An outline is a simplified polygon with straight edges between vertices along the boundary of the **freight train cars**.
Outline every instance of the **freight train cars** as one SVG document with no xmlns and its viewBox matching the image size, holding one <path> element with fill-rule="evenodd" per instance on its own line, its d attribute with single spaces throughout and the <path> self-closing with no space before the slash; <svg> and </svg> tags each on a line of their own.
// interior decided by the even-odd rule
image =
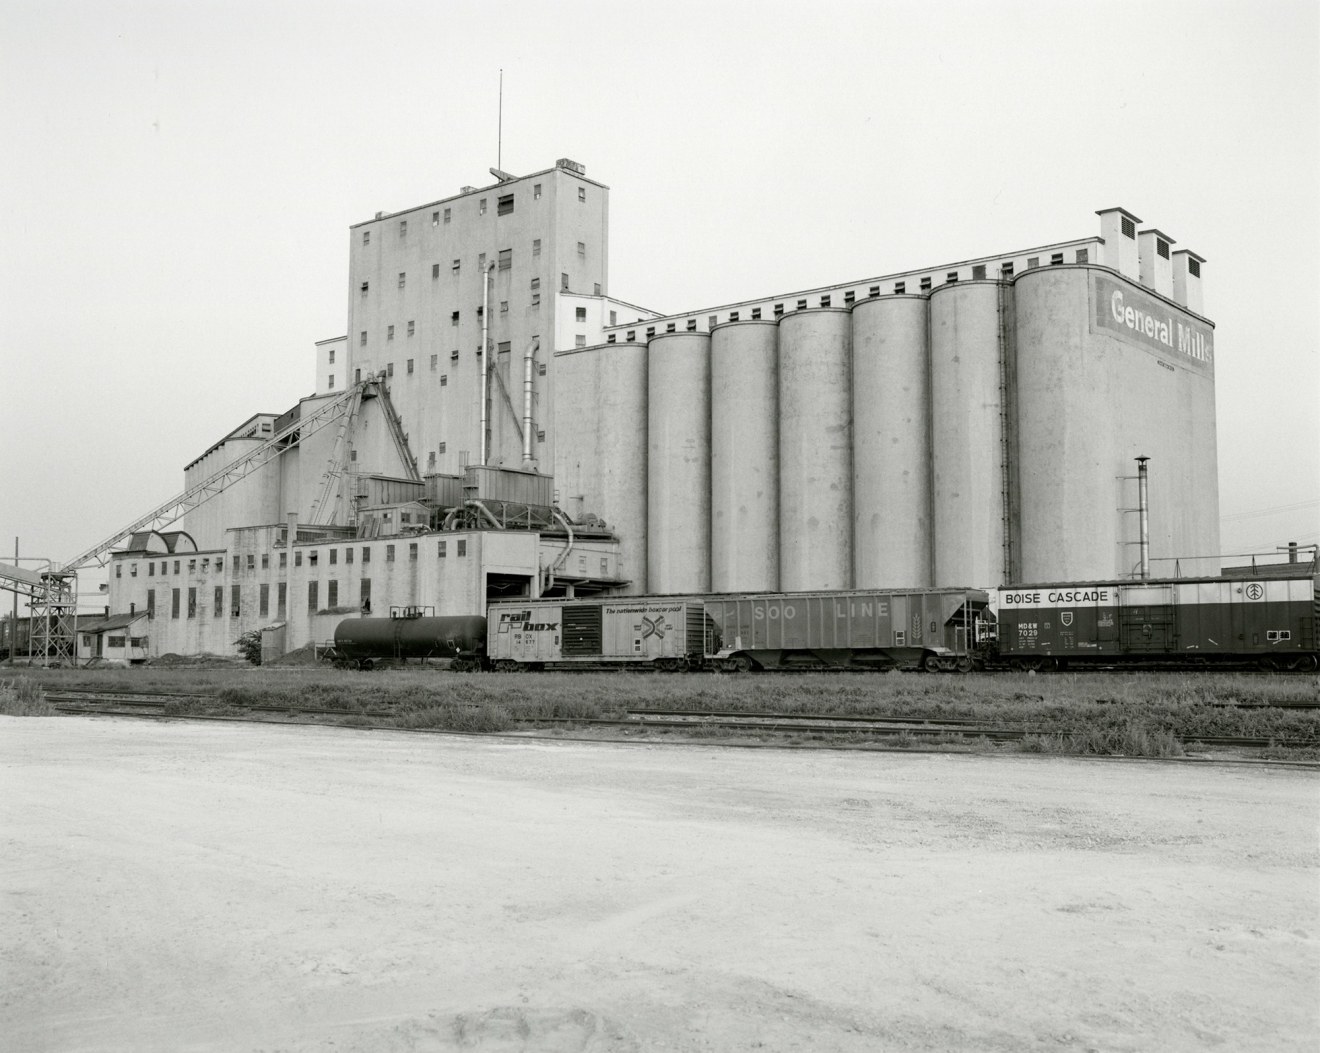
<svg viewBox="0 0 1320 1053">
<path fill-rule="evenodd" d="M 990 663 L 1029 669 L 1162 665 L 1223 666 L 1255 665 L 1272 670 L 1312 671 L 1320 664 L 1317 630 L 1320 578 L 1232 578 L 1219 577 L 1033 585 L 1000 588 L 997 592 L 998 640 L 986 657 Z"/>
<path fill-rule="evenodd" d="M 489 607 L 488 657 L 497 670 L 614 665 L 647 666 L 663 670 L 714 668 L 725 670 L 832 668 L 897 668 L 970 671 L 982 622 L 988 619 L 988 593 L 970 589 L 914 589 L 671 597 L 633 597 L 609 600 L 500 602 Z"/>
<path fill-rule="evenodd" d="M 440 658 L 452 660 L 451 668 L 458 671 L 477 671 L 485 666 L 486 619 L 480 616 L 455 616 L 437 617 L 423 616 L 417 608 L 404 608 L 387 618 L 358 618 L 342 620 L 335 628 L 334 649 L 325 656 L 338 665 L 370 670 L 378 664 L 405 664 L 409 661 Z"/>
</svg>

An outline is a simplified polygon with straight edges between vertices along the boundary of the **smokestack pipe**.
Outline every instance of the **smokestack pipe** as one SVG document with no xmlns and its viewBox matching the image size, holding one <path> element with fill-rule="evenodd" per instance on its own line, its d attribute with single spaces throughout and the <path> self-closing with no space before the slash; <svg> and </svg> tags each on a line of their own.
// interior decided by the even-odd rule
<svg viewBox="0 0 1320 1053">
<path fill-rule="evenodd" d="M 535 355 L 539 345 L 539 339 L 535 338 L 529 343 L 525 356 L 523 432 L 524 436 L 523 463 L 522 467 L 526 470 L 536 470 L 536 460 L 533 454 L 534 447 L 533 422 L 533 384 Z"/>
<path fill-rule="evenodd" d="M 484 466 L 488 463 L 489 447 L 488 429 L 489 425 L 489 343 L 488 339 L 489 323 L 489 298 L 491 275 L 495 268 L 495 262 L 491 260 L 483 276 L 483 296 L 480 359 L 481 359 L 480 410 L 480 442 L 479 463 Z"/>
<path fill-rule="evenodd" d="M 1142 581 L 1150 578 L 1149 533 L 1148 472 L 1147 463 L 1150 458 L 1143 455 L 1136 458 L 1138 465 L 1138 496 L 1140 527 L 1140 574 Z"/>
</svg>

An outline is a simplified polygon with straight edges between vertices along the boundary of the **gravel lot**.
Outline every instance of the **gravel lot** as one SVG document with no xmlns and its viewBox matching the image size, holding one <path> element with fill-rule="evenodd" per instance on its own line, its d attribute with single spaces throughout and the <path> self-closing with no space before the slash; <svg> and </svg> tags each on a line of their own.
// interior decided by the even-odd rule
<svg viewBox="0 0 1320 1053">
<path fill-rule="evenodd" d="M 1266 767 L 559 742 L 245 725 L 0 717 L 0 1036 L 7 1051 L 134 1050 L 354 1051 L 905 1050 L 1313 1050 L 1320 1041 L 1320 780 L 1312 772 Z"/>
</svg>

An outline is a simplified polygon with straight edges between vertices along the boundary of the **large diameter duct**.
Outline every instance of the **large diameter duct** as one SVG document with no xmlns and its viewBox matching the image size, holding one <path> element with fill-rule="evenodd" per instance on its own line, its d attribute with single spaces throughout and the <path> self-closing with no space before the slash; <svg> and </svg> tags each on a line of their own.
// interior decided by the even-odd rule
<svg viewBox="0 0 1320 1053">
<path fill-rule="evenodd" d="M 640 344 L 615 344 L 555 353 L 557 395 L 553 412 L 557 438 L 554 467 L 560 505 L 579 521 L 591 514 L 605 521 L 620 539 L 620 575 L 630 583 L 625 590 L 631 594 L 646 593 L 647 541 L 647 348 Z"/>
<path fill-rule="evenodd" d="M 848 311 L 837 309 L 802 310 L 783 317 L 779 323 L 780 588 L 785 591 L 848 589 L 852 583 L 852 534 L 851 319 Z"/>
<path fill-rule="evenodd" d="M 1185 575 L 1219 573 L 1217 559 L 1195 559 L 1220 552 L 1213 359 L 1189 333 L 1210 339 L 1213 326 L 1123 277 L 1098 268 L 1066 265 L 1029 270 L 1015 279 L 1015 448 L 1020 507 L 1021 580 L 1056 581 L 1129 577 L 1141 574 L 1140 499 L 1133 458 L 1148 456 L 1158 473 L 1158 499 L 1147 508 L 1148 542 L 1155 577 L 1161 576 L 1160 557 L 1181 557 L 1178 569 Z M 1127 308 L 1160 321 L 1149 334 L 1128 326 Z M 1179 327 L 1188 343 L 1194 354 L 1179 352 Z"/>
<path fill-rule="evenodd" d="M 717 326 L 711 333 L 711 586 L 714 592 L 779 591 L 778 367 L 777 358 L 778 327 L 775 322 L 754 320 Z"/>
<path fill-rule="evenodd" d="M 648 590 L 657 593 L 705 592 L 710 590 L 711 393 L 710 336 L 704 333 L 676 333 L 657 336 L 649 342 L 648 354 L 647 565 Z"/>
<path fill-rule="evenodd" d="M 929 365 L 927 343 L 927 299 L 921 296 L 895 296 L 863 300 L 853 308 L 853 370 L 854 588 L 931 587 L 931 545 L 929 387 Z"/>
<path fill-rule="evenodd" d="M 931 414 L 933 547 L 933 586 L 996 586 L 1011 579 L 1008 568 L 1005 438 L 1006 409 L 1002 395 L 1007 367 L 1002 344 L 1008 321 L 1001 312 L 1009 310 L 1005 288 L 996 282 L 972 282 L 943 285 L 930 295 Z"/>
</svg>

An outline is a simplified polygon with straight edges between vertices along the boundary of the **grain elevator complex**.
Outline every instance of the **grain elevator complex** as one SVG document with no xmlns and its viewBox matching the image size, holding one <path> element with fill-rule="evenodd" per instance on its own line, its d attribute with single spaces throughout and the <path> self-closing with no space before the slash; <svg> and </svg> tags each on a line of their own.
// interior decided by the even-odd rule
<svg viewBox="0 0 1320 1053">
<path fill-rule="evenodd" d="M 418 606 L 442 614 L 483 614 L 488 599 L 542 596 L 910 588 L 1139 577 L 1142 565 L 1136 457 L 1149 457 L 1149 552 L 1162 574 L 1219 573 L 1213 326 L 1202 314 L 1202 258 L 1122 208 L 1104 208 L 1090 237 L 687 312 L 662 314 L 614 297 L 609 282 L 609 190 L 570 160 L 520 178 L 492 169 L 496 183 L 349 227 L 346 334 L 315 343 L 315 392 L 283 412 L 257 413 L 187 464 L 182 520 L 159 514 L 118 540 L 110 557 L 110 636 L 80 635 L 79 652 L 132 660 L 168 653 L 231 652 L 239 635 L 261 629 L 268 654 L 326 640 L 343 618 Z"/>
</svg>

